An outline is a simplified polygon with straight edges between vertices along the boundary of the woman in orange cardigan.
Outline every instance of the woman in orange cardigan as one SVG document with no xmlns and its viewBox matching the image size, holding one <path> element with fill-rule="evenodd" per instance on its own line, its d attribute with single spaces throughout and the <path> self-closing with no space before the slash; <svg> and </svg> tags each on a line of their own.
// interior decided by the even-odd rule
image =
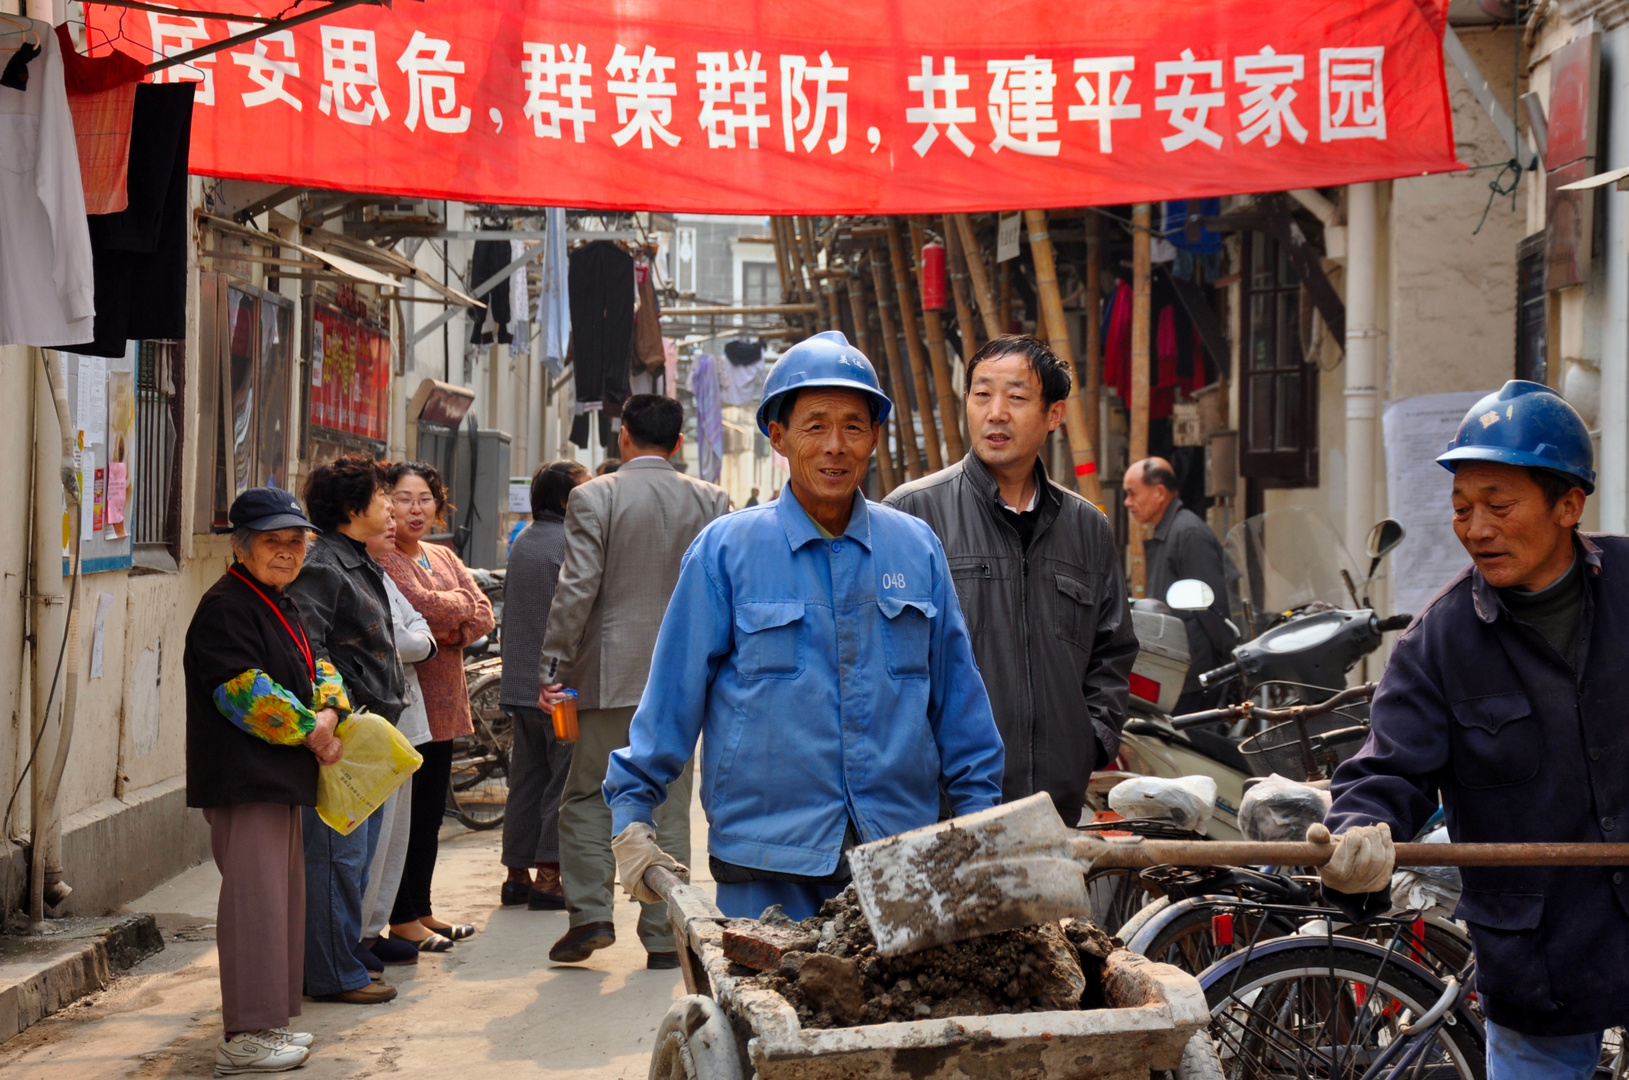
<svg viewBox="0 0 1629 1080">
<path fill-rule="evenodd" d="M 391 918 L 391 936 L 417 944 L 421 951 L 442 952 L 475 933 L 473 926 L 449 924 L 432 916 L 431 892 L 441 824 L 451 772 L 453 740 L 474 731 L 463 669 L 462 648 L 494 629 L 495 621 L 491 605 L 456 554 L 447 547 L 422 541 L 427 533 L 444 522 L 448 506 L 445 486 L 437 470 L 423 461 L 392 465 L 389 472 L 396 517 L 396 550 L 378 561 L 412 606 L 425 617 L 440 646 L 435 656 L 416 666 L 433 740 L 419 748 L 425 761 L 414 778 L 409 842 L 406 863 Z"/>
</svg>

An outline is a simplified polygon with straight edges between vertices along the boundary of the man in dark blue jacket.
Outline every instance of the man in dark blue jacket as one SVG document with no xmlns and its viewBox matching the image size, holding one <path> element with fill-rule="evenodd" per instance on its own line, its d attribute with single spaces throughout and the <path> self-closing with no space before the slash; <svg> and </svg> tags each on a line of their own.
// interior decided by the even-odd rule
<svg viewBox="0 0 1629 1080">
<path fill-rule="evenodd" d="M 1442 802 L 1453 841 L 1602 842 L 1629 839 L 1629 537 L 1580 535 L 1576 529 L 1595 478 L 1588 430 L 1572 407 L 1540 384 L 1513 380 L 1472 407 L 1440 463 L 1453 471 L 1453 527 L 1474 562 L 1429 603 L 1398 641 L 1373 703 L 1371 736 L 1360 752 L 1336 771 L 1328 826 L 1341 844 L 1321 874 L 1332 900 L 1359 915 L 1387 909 L 1393 837 L 1412 838 Z M 1488 1023 L 1489 1078 L 1591 1077 L 1605 1029 L 1629 1022 L 1629 867 L 1466 867 L 1457 915 L 1470 925 L 1478 966 L 1477 985 Z M 1315 824 L 1308 839 L 1328 839 Z"/>
</svg>

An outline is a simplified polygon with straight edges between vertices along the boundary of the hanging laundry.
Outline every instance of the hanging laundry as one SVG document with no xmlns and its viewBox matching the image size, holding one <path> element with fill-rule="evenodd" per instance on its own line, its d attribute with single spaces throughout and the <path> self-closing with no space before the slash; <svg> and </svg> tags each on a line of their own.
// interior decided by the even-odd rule
<svg viewBox="0 0 1629 1080">
<path fill-rule="evenodd" d="M 696 352 L 692 359 L 690 374 L 690 390 L 694 398 L 696 414 L 699 471 L 703 480 L 716 484 L 721 474 L 724 433 L 719 381 L 718 362 L 711 354 Z"/>
<path fill-rule="evenodd" d="M 511 275 L 509 285 L 509 305 L 511 316 L 508 326 L 510 333 L 510 353 L 513 358 L 528 355 L 530 351 L 531 335 L 528 319 L 530 308 L 528 290 L 527 266 L 523 264 Z M 510 240 L 509 245 L 511 262 L 523 257 L 527 244 L 520 240 Z"/>
<path fill-rule="evenodd" d="M 42 47 L 25 40 L 8 61 L 4 69 L 0 73 L 0 86 L 26 92 L 29 80 L 28 64 L 42 53 Z"/>
<path fill-rule="evenodd" d="M 670 338 L 663 338 L 664 358 L 664 392 L 666 396 L 677 398 L 678 384 L 677 370 L 678 360 L 678 342 Z"/>
<path fill-rule="evenodd" d="M 92 339 L 96 305 L 92 248 L 73 126 L 66 93 L 62 53 L 49 23 L 29 20 L 41 50 L 25 67 L 28 88 L 0 87 L 0 153 L 7 159 L 0 169 L 0 343 L 51 347 L 78 346 Z"/>
<path fill-rule="evenodd" d="M 738 339 L 726 343 L 724 356 L 728 362 L 719 366 L 721 398 L 723 404 L 756 408 L 761 396 L 761 383 L 764 373 L 763 342 Z"/>
<path fill-rule="evenodd" d="M 1130 359 L 1133 289 L 1121 279 L 1117 285 L 1105 316 L 1105 326 L 1103 331 L 1104 351 L 1103 385 L 1115 388 L 1123 401 L 1130 404 Z"/>
<path fill-rule="evenodd" d="M 1203 226 L 1198 231 L 1198 238 L 1193 240 L 1188 239 L 1188 203 L 1185 199 L 1164 202 L 1164 223 L 1163 230 L 1167 238 L 1177 249 L 1196 254 L 1209 254 L 1221 251 L 1221 234 Z M 1211 219 L 1219 218 L 1221 211 L 1221 200 L 1217 198 L 1204 198 L 1197 200 L 1197 217 Z"/>
<path fill-rule="evenodd" d="M 635 280 L 633 258 L 614 243 L 599 240 L 575 250 L 569 257 L 568 279 L 571 314 L 576 400 L 585 406 L 599 404 L 611 415 L 619 417 L 621 405 L 628 395 L 628 376 L 633 334 Z"/>
<path fill-rule="evenodd" d="M 637 288 L 637 305 L 634 336 L 634 359 L 637 365 L 647 371 L 658 371 L 662 369 L 664 361 L 660 323 L 660 308 L 654 284 L 654 274 L 648 262 L 640 261 L 636 268 Z"/>
<path fill-rule="evenodd" d="M 95 341 L 77 350 L 86 355 L 117 357 L 125 354 L 128 339 L 185 339 L 186 333 L 187 255 L 191 232 L 188 204 L 188 157 L 196 82 L 138 85 L 132 124 L 127 209 L 115 214 L 97 215 L 89 219 L 95 266 Z"/>
<path fill-rule="evenodd" d="M 509 288 L 507 282 L 500 282 L 483 295 L 476 297 L 486 305 L 485 309 L 471 308 L 472 331 L 471 343 L 476 345 L 491 344 L 495 335 L 499 343 L 507 344 L 511 340 L 510 331 Z M 508 241 L 478 240 L 475 245 L 470 276 L 471 288 L 477 288 L 503 269 L 510 261 Z"/>
<path fill-rule="evenodd" d="M 57 41 L 63 57 L 69 108 L 72 114 L 88 215 L 122 212 L 128 205 L 127 174 L 136 86 L 146 75 L 144 64 L 128 54 L 113 48 L 105 56 L 89 57 L 78 53 L 66 23 L 56 27 Z"/>
<path fill-rule="evenodd" d="M 542 278 L 537 310 L 537 321 L 541 330 L 541 360 L 551 373 L 557 377 L 562 373 L 571 335 L 571 321 L 568 294 L 568 259 L 566 218 L 564 208 L 552 207 L 545 209 L 545 247 L 542 260 Z"/>
</svg>

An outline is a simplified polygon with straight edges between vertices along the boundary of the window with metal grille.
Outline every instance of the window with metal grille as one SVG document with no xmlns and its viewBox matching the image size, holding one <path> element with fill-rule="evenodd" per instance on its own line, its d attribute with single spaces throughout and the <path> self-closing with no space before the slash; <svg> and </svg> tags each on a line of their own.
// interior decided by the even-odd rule
<svg viewBox="0 0 1629 1080">
<path fill-rule="evenodd" d="M 184 366 L 183 343 L 176 341 L 142 341 L 139 347 L 137 369 L 137 410 L 136 414 L 138 458 L 134 479 L 132 505 L 132 537 L 139 557 L 142 547 L 166 549 L 172 560 L 179 558 L 180 522 L 180 431 Z"/>
<path fill-rule="evenodd" d="M 1547 299 L 1544 251 L 1546 234 L 1542 232 L 1519 241 L 1517 248 L 1517 286 L 1516 355 L 1515 378 L 1548 383 Z"/>
<path fill-rule="evenodd" d="M 1300 280 L 1288 257 L 1268 233 L 1248 233 L 1243 272 L 1245 291 L 1243 309 L 1243 436 L 1240 459 L 1240 474 L 1281 488 L 1317 485 L 1317 417 L 1318 367 L 1303 355 L 1303 300 Z"/>
</svg>

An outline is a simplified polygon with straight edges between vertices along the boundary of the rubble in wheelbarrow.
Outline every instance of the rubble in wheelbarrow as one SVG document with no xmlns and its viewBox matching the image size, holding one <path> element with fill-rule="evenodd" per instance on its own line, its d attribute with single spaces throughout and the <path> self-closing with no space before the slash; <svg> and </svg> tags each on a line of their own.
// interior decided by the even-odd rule
<svg viewBox="0 0 1629 1080">
<path fill-rule="evenodd" d="M 1102 969 L 1109 952 L 1124 946 L 1087 920 L 1070 920 L 1011 930 L 894 957 L 880 957 L 852 886 L 825 903 L 817 916 L 795 923 L 773 907 L 760 920 L 735 919 L 726 924 L 722 947 L 734 973 L 746 982 L 778 993 L 791 1004 L 804 1028 L 831 1028 L 948 1017 L 1105 1008 Z"/>
</svg>

